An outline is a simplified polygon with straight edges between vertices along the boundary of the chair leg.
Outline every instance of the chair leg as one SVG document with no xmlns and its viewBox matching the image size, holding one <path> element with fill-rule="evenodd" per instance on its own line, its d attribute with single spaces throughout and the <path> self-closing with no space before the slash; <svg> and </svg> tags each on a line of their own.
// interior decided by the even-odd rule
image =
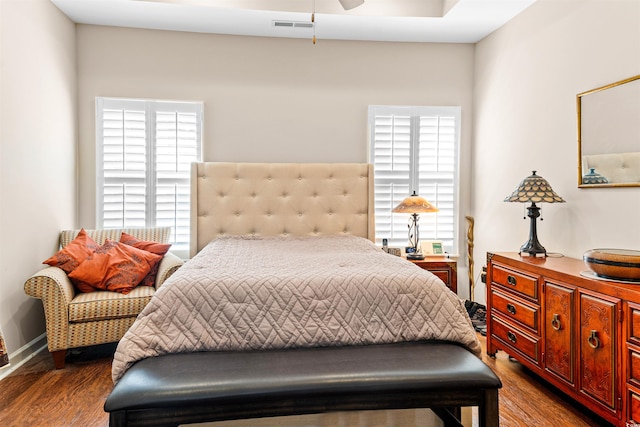
<svg viewBox="0 0 640 427">
<path fill-rule="evenodd" d="M 55 369 L 64 369 L 65 365 L 66 350 L 58 350 L 51 352 L 51 353 L 54 363 Z"/>
</svg>

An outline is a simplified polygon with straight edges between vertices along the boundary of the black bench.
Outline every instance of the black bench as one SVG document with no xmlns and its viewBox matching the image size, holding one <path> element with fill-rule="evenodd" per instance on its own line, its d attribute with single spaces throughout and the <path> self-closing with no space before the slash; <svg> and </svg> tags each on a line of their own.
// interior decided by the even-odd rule
<svg viewBox="0 0 640 427">
<path fill-rule="evenodd" d="M 376 345 L 239 352 L 211 352 L 172 354 L 142 360 L 134 364 L 114 387 L 104 406 L 110 417 L 110 427 L 137 426 L 175 426 L 188 423 L 341 411 L 416 408 L 431 408 L 448 426 L 459 426 L 460 407 L 479 406 L 480 427 L 495 427 L 499 426 L 498 407 L 498 390 L 502 385 L 498 377 L 478 358 L 457 344 L 415 342 Z"/>
</svg>

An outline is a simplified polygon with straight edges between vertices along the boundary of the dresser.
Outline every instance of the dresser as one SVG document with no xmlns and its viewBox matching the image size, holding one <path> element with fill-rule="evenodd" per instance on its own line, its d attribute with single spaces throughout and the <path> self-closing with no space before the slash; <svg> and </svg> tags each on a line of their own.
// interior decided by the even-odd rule
<svg viewBox="0 0 640 427">
<path fill-rule="evenodd" d="M 582 260 L 566 257 L 537 257 L 521 256 L 516 253 L 487 253 L 487 353 L 493 357 L 501 349 L 544 379 L 609 422 L 621 427 L 627 426 L 627 421 L 640 422 L 640 284 L 627 284 L 584 277 L 579 273 L 588 270 Z"/>
</svg>

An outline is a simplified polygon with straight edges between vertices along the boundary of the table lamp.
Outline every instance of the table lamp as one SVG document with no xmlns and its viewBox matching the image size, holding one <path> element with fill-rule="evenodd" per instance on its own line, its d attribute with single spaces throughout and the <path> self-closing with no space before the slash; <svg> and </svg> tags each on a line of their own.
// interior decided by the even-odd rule
<svg viewBox="0 0 640 427">
<path fill-rule="evenodd" d="M 530 219 L 530 228 L 529 239 L 520 249 L 520 254 L 524 253 L 528 253 L 532 256 L 536 256 L 543 253 L 546 258 L 547 254 L 546 250 L 539 242 L 537 236 L 536 220 L 540 215 L 540 208 L 535 204 L 540 202 L 551 203 L 563 203 L 566 201 L 555 193 L 551 186 L 543 177 L 536 175 L 536 171 L 532 171 L 532 175 L 528 176 L 521 182 L 513 193 L 504 199 L 505 202 L 514 202 L 527 203 L 531 202 L 531 204 L 527 209 L 528 213 L 527 215 Z"/>
<path fill-rule="evenodd" d="M 424 256 L 419 248 L 419 231 L 418 222 L 420 213 L 438 212 L 439 210 L 425 199 L 417 195 L 415 190 L 410 196 L 406 198 L 397 206 L 391 211 L 395 213 L 407 213 L 411 214 L 409 221 L 408 228 L 409 243 L 414 252 L 410 253 L 407 253 L 407 259 L 420 260 L 424 259 Z"/>
</svg>

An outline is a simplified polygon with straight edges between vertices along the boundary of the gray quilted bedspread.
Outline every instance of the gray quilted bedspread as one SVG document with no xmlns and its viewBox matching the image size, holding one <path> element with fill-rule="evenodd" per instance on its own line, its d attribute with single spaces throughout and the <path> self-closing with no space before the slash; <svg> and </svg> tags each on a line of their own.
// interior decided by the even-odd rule
<svg viewBox="0 0 640 427">
<path fill-rule="evenodd" d="M 434 275 L 401 258 L 386 254 L 366 239 L 348 236 L 314 237 L 236 237 L 218 238 L 211 242 L 196 256 L 184 265 L 162 285 L 117 346 L 112 369 L 114 383 L 137 360 L 169 353 L 204 351 L 249 350 L 306 346 L 360 345 L 373 343 L 424 340 L 440 340 L 460 343 L 476 354 L 480 354 L 480 344 L 461 300 Z"/>
</svg>

